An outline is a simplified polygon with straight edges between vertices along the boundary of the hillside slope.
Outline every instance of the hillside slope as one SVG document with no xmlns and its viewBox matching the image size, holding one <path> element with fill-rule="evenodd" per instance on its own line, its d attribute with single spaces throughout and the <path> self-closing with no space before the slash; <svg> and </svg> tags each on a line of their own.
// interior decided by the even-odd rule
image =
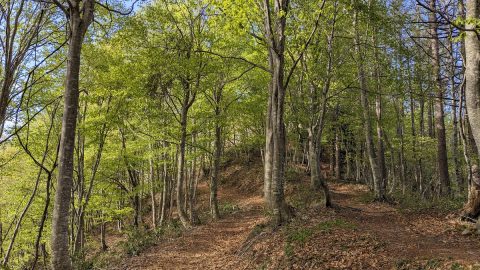
<svg viewBox="0 0 480 270">
<path fill-rule="evenodd" d="M 288 186 L 290 203 L 296 206 L 297 214 L 290 224 L 273 231 L 264 225 L 267 221 L 263 207 L 263 202 L 259 192 L 248 192 L 239 177 L 249 178 L 250 187 L 260 185 L 261 173 L 260 167 L 256 164 L 243 167 L 237 164 L 228 167 L 223 171 L 227 182 L 222 185 L 219 196 L 224 214 L 223 219 L 205 224 L 184 232 L 179 238 L 166 239 L 151 247 L 136 257 L 126 258 L 117 269 L 303 269 L 480 269 L 480 236 L 462 235 L 462 224 L 447 215 L 432 211 L 418 213 L 406 211 L 387 204 L 369 202 L 368 197 L 368 190 L 363 184 L 330 183 L 335 205 L 334 209 L 325 209 L 321 204 L 321 194 L 311 192 L 308 187 L 307 177 L 304 175 L 289 181 Z M 204 200 L 207 195 L 208 186 L 204 182 L 199 188 Z"/>
</svg>

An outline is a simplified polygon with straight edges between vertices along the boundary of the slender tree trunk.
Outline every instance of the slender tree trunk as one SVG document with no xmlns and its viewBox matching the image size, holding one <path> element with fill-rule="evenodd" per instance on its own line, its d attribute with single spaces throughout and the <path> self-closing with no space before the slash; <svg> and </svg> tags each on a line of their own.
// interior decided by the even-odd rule
<svg viewBox="0 0 480 270">
<path fill-rule="evenodd" d="M 3 257 L 4 253 L 3 244 L 3 224 L 0 218 L 0 257 Z M 1 214 L 1 211 L 0 213 Z M 0 216 L 1 218 L 1 215 Z"/>
<path fill-rule="evenodd" d="M 151 210 L 152 218 L 152 224 L 153 228 L 157 228 L 157 208 L 156 193 L 155 172 L 152 156 L 149 159 L 149 175 L 151 187 L 150 192 L 151 201 L 152 207 L 151 206 L 152 212 Z M 150 149 L 152 152 L 152 148 L 150 145 Z"/>
<path fill-rule="evenodd" d="M 34 258 L 32 264 L 31 270 L 32 270 L 36 269 L 36 265 L 40 254 L 40 250 L 39 250 L 44 228 L 48 213 L 50 204 L 51 196 L 51 184 L 52 176 L 53 176 L 52 172 L 48 172 L 47 175 L 47 180 L 45 185 L 46 193 L 45 204 L 38 228 L 37 236 L 35 242 L 35 251 Z"/>
<path fill-rule="evenodd" d="M 380 187 L 380 194 L 386 194 L 387 182 L 387 171 L 385 158 L 385 154 L 384 137 L 382 125 L 382 115 L 383 111 L 382 102 L 382 93 L 380 67 L 380 61 L 377 47 L 378 47 L 376 36 L 376 27 L 373 27 L 372 41 L 374 48 L 374 71 L 376 90 L 377 94 L 376 95 L 375 104 L 376 120 L 377 142 L 377 152 L 376 154 L 377 158 L 379 183 Z M 371 5 L 375 5 L 375 1 L 371 1 Z"/>
<path fill-rule="evenodd" d="M 191 223 L 196 225 L 199 224 L 199 221 L 195 211 L 195 210 L 196 189 L 198 176 L 197 169 L 197 158 L 195 154 L 195 149 L 192 149 L 193 155 L 196 157 L 194 157 L 191 165 L 191 169 L 189 181 L 189 194 L 188 198 L 189 210 L 189 219 Z M 195 133 L 192 137 L 192 142 L 194 146 L 196 143 L 196 136 Z"/>
<path fill-rule="evenodd" d="M 168 158 L 167 154 L 163 154 L 163 162 L 162 171 L 163 169 L 162 175 L 163 179 L 162 200 L 162 204 L 160 217 L 159 222 L 160 226 L 163 225 L 167 216 L 167 206 L 171 208 L 171 204 L 170 201 L 172 196 L 171 195 L 170 189 L 171 183 L 168 172 L 168 167 L 167 162 Z M 168 146 L 165 142 L 164 146 L 165 148 Z"/>
<path fill-rule="evenodd" d="M 340 144 L 341 146 L 340 137 L 340 130 L 338 127 L 335 136 L 335 179 L 338 181 L 340 181 L 341 177 L 341 156 L 340 158 L 341 153 Z"/>
<path fill-rule="evenodd" d="M 410 60 L 408 60 L 408 66 L 407 64 L 408 74 L 408 82 L 409 94 L 410 116 L 411 134 L 412 138 L 411 140 L 412 146 L 412 150 L 414 163 L 414 173 L 415 183 L 411 183 L 412 190 L 419 189 L 421 185 L 420 182 L 420 169 L 419 165 L 420 161 L 418 160 L 417 153 L 417 139 L 418 141 L 415 122 L 415 101 L 413 95 L 412 81 L 411 75 Z"/>
<path fill-rule="evenodd" d="M 461 174 L 459 155 L 458 151 L 459 141 L 458 115 L 458 105 L 457 100 L 459 96 L 458 94 L 459 90 L 456 86 L 455 77 L 456 65 L 455 61 L 454 50 L 453 46 L 452 37 L 448 39 L 449 44 L 450 56 L 450 86 L 452 94 L 452 100 L 451 109 L 453 117 L 452 122 L 453 127 L 452 130 L 452 155 L 454 162 L 454 179 L 458 186 L 458 193 L 463 194 L 464 190 L 463 178 Z M 453 31 L 453 26 L 450 26 L 450 37 Z"/>
<path fill-rule="evenodd" d="M 369 111 L 368 92 L 368 88 L 363 59 L 365 58 L 360 45 L 361 43 L 358 25 L 358 18 L 357 11 L 355 11 L 354 18 L 354 24 L 355 34 L 354 39 L 355 51 L 357 56 L 358 66 L 358 77 L 361 89 L 360 94 L 360 105 L 363 109 L 362 118 L 364 125 L 364 133 L 366 145 L 366 154 L 368 158 L 373 182 L 375 200 L 385 201 L 385 195 L 384 190 L 382 187 L 382 179 L 380 170 L 378 165 L 373 142 L 373 137 L 371 129 L 371 121 Z"/>
<path fill-rule="evenodd" d="M 217 194 L 218 190 L 219 172 L 221 159 L 222 143 L 222 129 L 220 123 L 221 110 L 220 106 L 220 102 L 222 97 L 222 93 L 223 87 L 221 86 L 215 93 L 215 135 L 214 148 L 213 165 L 211 177 L 210 192 L 210 212 L 213 219 L 218 219 L 219 217 L 218 201 Z"/>
</svg>

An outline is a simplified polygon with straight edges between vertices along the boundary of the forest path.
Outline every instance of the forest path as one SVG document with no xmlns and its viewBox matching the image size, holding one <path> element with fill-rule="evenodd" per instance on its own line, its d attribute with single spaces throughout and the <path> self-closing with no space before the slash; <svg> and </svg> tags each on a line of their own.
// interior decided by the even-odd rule
<svg viewBox="0 0 480 270">
<path fill-rule="evenodd" d="M 374 248 L 371 254 L 360 260 L 368 260 L 373 257 L 378 258 L 379 262 L 373 266 L 366 261 L 362 263 L 363 267 L 339 268 L 344 269 L 449 269 L 451 268 L 435 267 L 436 263 L 455 262 L 474 264 L 480 261 L 480 236 L 463 236 L 452 219 L 446 218 L 446 214 L 437 214 L 428 212 L 407 213 L 387 204 L 366 201 L 367 188 L 363 185 L 339 183 L 330 183 L 334 205 L 334 210 L 318 209 L 317 217 L 321 219 L 323 215 L 345 220 L 355 225 L 355 230 L 346 232 L 354 239 L 353 249 L 358 248 L 356 255 L 364 252 L 354 243 L 366 235 L 382 244 L 379 249 Z M 201 225 L 183 233 L 180 237 L 164 240 L 142 252 L 140 256 L 127 258 L 119 269 L 126 270 L 144 269 L 148 270 L 159 269 L 258 269 L 258 261 L 254 262 L 248 257 L 238 255 L 255 226 L 265 222 L 262 197 L 249 193 L 240 192 L 236 188 L 227 186 L 221 189 L 219 195 L 221 205 L 235 206 L 235 210 L 228 213 L 220 220 Z M 284 241 L 280 235 L 273 235 L 269 232 L 266 238 L 276 239 L 269 243 L 260 241 L 255 244 L 263 245 L 268 257 L 274 260 L 282 260 Z M 314 245 L 333 248 L 330 252 L 341 254 L 344 243 L 338 242 L 336 238 L 331 238 L 324 235 L 319 239 L 312 239 Z M 204 206 L 208 195 L 206 184 L 201 184 L 199 199 Z M 330 257 L 322 251 L 317 255 L 320 260 L 344 260 L 341 255 Z M 426 262 L 433 268 L 411 268 L 410 264 L 420 261 Z M 304 269 L 322 269 L 313 267 Z M 400 267 L 404 262 L 407 267 Z M 286 266 L 281 269 L 290 269 Z"/>
<path fill-rule="evenodd" d="M 390 204 L 371 202 L 365 202 L 364 196 L 367 192 L 367 188 L 363 185 L 345 184 L 334 184 L 330 186 L 333 194 L 333 201 L 337 205 L 336 214 L 355 224 L 358 231 L 367 232 L 384 244 L 382 252 L 397 262 L 404 260 L 408 261 L 429 260 L 433 262 L 438 261 L 452 261 L 472 264 L 480 262 L 480 237 L 471 235 L 463 236 L 459 228 L 457 219 L 446 214 L 440 214 L 433 211 L 411 212 L 401 211 Z"/>
<path fill-rule="evenodd" d="M 235 255 L 256 225 L 265 222 L 263 207 L 263 200 L 260 196 L 253 194 L 248 195 L 232 187 L 220 188 L 218 196 L 221 207 L 229 208 L 230 213 L 225 214 L 222 219 L 195 227 L 183 233 L 180 237 L 165 240 L 141 253 L 139 257 L 132 257 L 125 261 L 120 269 L 126 270 L 181 269 L 244 269 L 246 264 Z M 200 200 L 205 200 L 208 186 L 203 182 L 199 187 Z"/>
</svg>

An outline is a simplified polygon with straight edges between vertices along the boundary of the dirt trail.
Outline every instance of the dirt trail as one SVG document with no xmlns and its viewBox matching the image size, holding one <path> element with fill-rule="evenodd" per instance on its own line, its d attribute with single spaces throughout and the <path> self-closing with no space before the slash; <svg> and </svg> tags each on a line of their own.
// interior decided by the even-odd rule
<svg viewBox="0 0 480 270">
<path fill-rule="evenodd" d="M 471 264 L 480 262 L 480 238 L 476 236 L 462 236 L 454 218 L 447 218 L 445 214 L 425 213 L 402 213 L 390 205 L 381 203 L 365 203 L 361 202 L 360 196 L 366 192 L 366 187 L 358 185 L 347 185 L 337 184 L 332 186 L 333 200 L 338 206 L 337 214 L 357 225 L 359 231 L 368 232 L 384 243 L 384 251 L 388 254 L 392 254 L 391 258 L 398 260 L 404 259 L 413 260 L 447 260 Z"/>
<path fill-rule="evenodd" d="M 409 214 L 401 213 L 391 206 L 379 203 L 363 203 L 360 198 L 366 191 L 365 186 L 345 184 L 332 184 L 331 187 L 336 208 L 332 211 L 335 216 L 349 221 L 358 227 L 351 234 L 368 233 L 383 244 L 381 250 L 375 251 L 387 261 L 381 269 L 395 268 L 393 261 L 406 260 L 426 260 L 435 259 L 462 262 L 472 264 L 480 261 L 480 242 L 479 237 L 471 236 L 464 236 L 444 217 L 431 214 Z M 263 202 L 260 196 L 248 195 L 239 192 L 232 188 L 221 190 L 220 200 L 238 205 L 239 210 L 226 216 L 218 221 L 196 227 L 185 233 L 181 237 L 164 241 L 146 250 L 138 257 L 127 258 L 120 269 L 230 269 L 257 269 L 247 258 L 238 256 L 237 252 L 245 242 L 255 225 L 265 222 L 263 207 Z M 274 243 L 272 249 L 279 249 L 280 243 Z M 361 269 L 374 269 L 370 267 Z"/>
<path fill-rule="evenodd" d="M 218 221 L 198 226 L 186 232 L 178 238 L 170 239 L 146 250 L 137 257 L 132 257 L 125 261 L 120 269 L 129 270 L 146 269 L 144 270 L 163 269 L 167 270 L 174 269 L 241 269 L 246 267 L 244 262 L 239 259 L 236 253 L 241 247 L 245 240 L 256 225 L 265 221 L 263 209 L 263 201 L 261 197 L 256 195 L 250 196 L 231 188 L 219 190 L 219 200 L 224 203 L 226 202 L 239 208 L 233 212 L 227 215 Z M 200 192 L 207 186 L 200 186 Z"/>
</svg>

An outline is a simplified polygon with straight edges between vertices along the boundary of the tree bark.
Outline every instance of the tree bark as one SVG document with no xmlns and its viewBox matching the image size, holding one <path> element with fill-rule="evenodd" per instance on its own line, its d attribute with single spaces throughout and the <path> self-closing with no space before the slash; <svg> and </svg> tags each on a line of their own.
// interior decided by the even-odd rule
<svg viewBox="0 0 480 270">
<path fill-rule="evenodd" d="M 469 22 L 470 19 L 478 20 L 480 13 L 480 4 L 478 0 L 466 0 L 466 14 L 467 22 L 465 26 L 466 30 L 465 47 L 466 66 L 465 64 L 465 77 L 466 81 L 465 88 L 466 103 L 468 118 L 470 125 L 472 135 L 475 141 L 477 151 L 480 151 L 480 41 L 478 35 L 478 28 L 474 22 Z M 465 212 L 468 216 L 476 218 L 480 212 L 480 179 L 478 171 L 478 166 L 474 165 L 472 169 L 472 176 L 469 193 L 469 200 L 465 208 Z"/>
<path fill-rule="evenodd" d="M 185 171 L 185 157 L 186 149 L 187 129 L 188 105 L 190 97 L 189 92 L 191 90 L 186 90 L 184 100 L 182 106 L 180 125 L 181 129 L 177 168 L 176 198 L 177 202 L 177 210 L 180 220 L 182 224 L 185 228 L 190 228 L 191 224 L 187 215 L 185 207 L 184 196 L 184 192 L 185 186 L 184 184 L 186 172 Z"/>
<path fill-rule="evenodd" d="M 149 159 L 149 178 L 151 187 L 150 191 L 151 203 L 152 204 L 151 208 L 152 220 L 152 224 L 153 228 L 157 228 L 157 208 L 156 193 L 155 172 L 152 156 Z M 150 151 L 152 151 L 152 148 L 150 144 Z"/>
<path fill-rule="evenodd" d="M 284 191 L 284 186 L 286 146 L 286 134 L 284 120 L 284 112 L 285 94 L 286 86 L 284 81 L 285 63 L 285 39 L 286 19 L 289 7 L 289 0 L 284 0 L 274 1 L 273 9 L 271 8 L 269 0 L 264 0 L 263 4 L 265 35 L 269 52 L 269 59 L 271 74 L 271 80 L 269 90 L 269 102 L 267 112 L 266 145 L 265 158 L 266 163 L 265 172 L 265 183 L 271 182 L 271 191 L 266 190 L 266 194 L 271 193 L 271 197 L 266 195 L 266 202 L 272 209 L 276 225 L 280 225 L 289 220 L 292 214 L 291 209 L 285 202 Z M 271 164 L 271 167 L 266 164 Z"/>
<path fill-rule="evenodd" d="M 86 32 L 93 19 L 95 0 L 83 0 L 80 8 L 80 0 L 72 0 L 73 3 L 68 10 L 69 30 L 69 40 L 65 90 L 64 95 L 64 108 L 62 120 L 61 140 L 59 154 L 59 163 L 57 185 L 55 196 L 52 223 L 52 240 L 51 244 L 52 252 L 52 268 L 55 270 L 67 270 L 72 269 L 71 259 L 69 252 L 69 230 L 68 220 L 71 195 L 73 171 L 74 167 L 73 160 L 77 119 L 79 102 L 79 82 L 81 55 L 81 51 L 84 38 Z"/>
<path fill-rule="evenodd" d="M 221 159 L 222 143 L 222 129 L 220 123 L 221 112 L 220 103 L 222 98 L 223 86 L 221 86 L 214 92 L 215 110 L 215 133 L 214 146 L 213 167 L 211 176 L 210 193 L 210 212 L 214 220 L 219 218 L 218 200 L 217 196 L 218 190 L 219 172 Z"/>
<path fill-rule="evenodd" d="M 387 170 L 386 166 L 385 155 L 384 134 L 382 124 L 383 111 L 382 102 L 382 93 L 380 67 L 378 50 L 377 48 L 378 46 L 376 38 L 376 27 L 373 27 L 372 40 L 373 45 L 374 49 L 374 73 L 377 95 L 376 93 L 375 104 L 376 120 L 377 142 L 377 152 L 376 154 L 377 158 L 379 183 L 380 187 L 380 194 L 386 194 L 387 184 Z M 371 5 L 375 5 L 375 1 L 371 1 Z M 379 196 L 384 197 L 385 195 Z"/>
<path fill-rule="evenodd" d="M 432 56 L 431 57 L 434 80 L 434 87 L 436 92 L 435 107 L 435 127 L 437 138 L 437 164 L 439 176 L 439 182 L 440 186 L 439 195 L 444 196 L 449 195 L 451 191 L 448 167 L 448 163 L 446 141 L 446 136 L 444 118 L 443 93 L 442 82 L 440 67 L 439 44 L 437 29 L 438 25 L 436 14 L 431 11 L 430 16 L 431 52 Z M 436 0 L 430 0 L 430 6 L 431 10 L 436 10 Z"/>
<path fill-rule="evenodd" d="M 371 121 L 369 111 L 368 92 L 368 88 L 364 65 L 363 61 L 364 57 L 360 44 L 361 44 L 358 22 L 358 11 L 355 11 L 354 16 L 354 26 L 355 32 L 354 41 L 355 51 L 357 56 L 358 66 L 357 65 L 358 73 L 358 77 L 360 85 L 360 105 L 363 109 L 362 118 L 364 125 L 364 132 L 366 147 L 366 154 L 368 158 L 372 175 L 374 195 L 375 199 L 381 201 L 385 200 L 386 198 L 382 184 L 380 172 L 375 153 L 371 128 Z"/>
</svg>

